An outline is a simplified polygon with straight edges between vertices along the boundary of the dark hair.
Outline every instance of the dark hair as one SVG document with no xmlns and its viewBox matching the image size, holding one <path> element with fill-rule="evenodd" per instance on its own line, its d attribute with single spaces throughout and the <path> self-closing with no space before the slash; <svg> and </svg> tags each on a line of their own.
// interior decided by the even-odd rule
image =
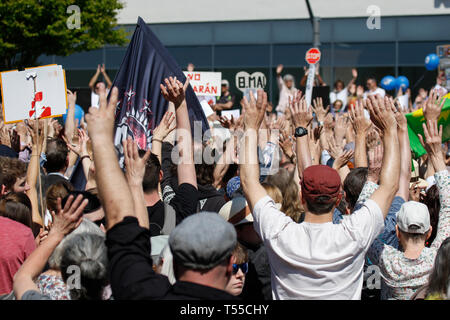
<svg viewBox="0 0 450 320">
<path fill-rule="evenodd" d="M 211 164 L 205 163 L 207 162 L 202 161 L 200 164 L 195 164 L 197 183 L 204 186 L 208 185 L 212 185 L 214 182 L 214 178 L 213 174 L 215 166 L 214 162 Z M 206 153 L 210 154 L 216 162 L 219 156 L 216 149 L 212 149 L 208 146 L 203 146 L 202 148 L 194 149 L 194 153 L 197 154 L 201 152 L 201 159 L 203 160 L 203 156 Z"/>
<path fill-rule="evenodd" d="M 405 241 L 411 241 L 415 243 L 425 243 L 427 239 L 427 235 L 429 230 L 427 232 L 423 233 L 419 233 L 405 232 L 399 229 L 400 232 Z M 412 225 L 408 227 L 410 228 L 408 229 L 416 230 L 420 228 L 420 227 L 416 225 Z"/>
<path fill-rule="evenodd" d="M 69 193 L 73 191 L 73 186 L 67 181 L 62 181 L 52 185 L 48 188 L 45 196 L 46 206 L 49 211 L 57 211 L 57 199 L 60 198 L 62 200 L 67 197 Z"/>
<path fill-rule="evenodd" d="M 49 139 L 47 143 L 46 160 L 44 167 L 47 171 L 47 173 L 58 172 L 65 168 L 67 164 L 67 158 L 69 150 L 65 142 L 61 139 L 57 138 Z"/>
<path fill-rule="evenodd" d="M 155 154 L 151 153 L 147 161 L 145 171 L 144 177 L 142 182 L 144 193 L 148 193 L 152 191 L 157 190 L 159 182 L 159 176 L 161 169 L 161 165 L 158 158 Z M 139 150 L 139 154 L 141 157 L 145 154 L 145 150 Z"/>
<path fill-rule="evenodd" d="M 18 179 L 22 178 L 26 175 L 27 165 L 22 161 L 18 159 L 14 158 L 4 157 L 0 157 L 0 170 L 2 174 L 2 179 L 1 184 L 5 186 L 8 190 L 12 190 L 14 185 Z"/>
<path fill-rule="evenodd" d="M 436 185 L 431 186 L 427 192 L 423 199 L 423 203 L 427 206 L 430 216 L 430 224 L 432 227 L 432 232 L 430 237 L 427 241 L 427 246 L 429 247 L 435 238 L 437 233 L 437 227 L 439 219 L 440 203 L 439 196 L 439 192 Z"/>
<path fill-rule="evenodd" d="M 21 223 L 29 228 L 33 228 L 32 213 L 32 205 L 30 200 L 25 193 L 20 193 L 12 192 L 7 195 L 0 200 L 0 216 L 2 216 Z"/>
<path fill-rule="evenodd" d="M 341 80 L 336 80 L 334 84 L 335 89 L 336 88 L 339 82 L 340 83 L 341 83 L 343 87 L 345 87 L 345 83 Z"/>
<path fill-rule="evenodd" d="M 375 81 L 376 82 L 377 82 L 376 77 L 372 75 L 368 77 L 367 77 L 366 81 L 371 80 Z"/>
<path fill-rule="evenodd" d="M 447 237 L 442 243 L 436 255 L 433 267 L 430 273 L 427 294 L 441 294 L 448 295 L 448 289 L 450 274 L 450 237 Z"/>
<path fill-rule="evenodd" d="M 346 194 L 346 199 L 350 207 L 354 208 L 365 183 L 367 181 L 368 169 L 367 167 L 359 167 L 350 171 L 344 181 L 343 188 Z"/>
<path fill-rule="evenodd" d="M 330 196 L 324 195 L 325 196 L 320 196 L 316 198 L 316 201 L 312 202 L 311 202 L 306 199 L 306 206 L 309 212 L 313 213 L 314 214 L 322 214 L 329 213 L 332 209 L 336 202 L 335 199 L 332 202 Z"/>
</svg>

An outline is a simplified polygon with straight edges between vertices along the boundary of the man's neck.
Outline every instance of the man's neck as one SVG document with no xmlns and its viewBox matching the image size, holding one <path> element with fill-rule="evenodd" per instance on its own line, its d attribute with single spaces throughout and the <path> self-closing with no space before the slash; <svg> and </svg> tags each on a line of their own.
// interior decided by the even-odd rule
<svg viewBox="0 0 450 320">
<path fill-rule="evenodd" d="M 220 290 L 224 290 L 226 286 L 227 282 L 226 277 L 218 277 L 217 272 L 213 272 L 216 270 L 211 270 L 205 273 L 200 272 L 191 270 L 188 270 L 183 273 L 184 274 L 177 279 L 180 281 L 184 281 L 193 283 L 205 286 L 214 288 Z"/>
<path fill-rule="evenodd" d="M 157 202 L 161 200 L 159 195 L 157 191 L 155 190 L 156 191 L 151 191 L 148 193 L 144 193 L 144 197 L 145 203 L 147 207 L 155 205 Z"/>
<path fill-rule="evenodd" d="M 305 213 L 305 217 L 304 222 L 320 224 L 331 222 L 332 222 L 333 213 L 332 212 L 321 214 L 314 214 L 310 212 L 306 211 Z"/>
</svg>

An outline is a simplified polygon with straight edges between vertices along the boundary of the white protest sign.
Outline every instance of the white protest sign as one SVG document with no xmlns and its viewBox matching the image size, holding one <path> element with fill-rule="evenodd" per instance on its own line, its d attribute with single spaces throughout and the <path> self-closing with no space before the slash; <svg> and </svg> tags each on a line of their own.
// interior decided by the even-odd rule
<svg viewBox="0 0 450 320">
<path fill-rule="evenodd" d="M 190 79 L 190 84 L 197 96 L 221 96 L 221 84 L 222 72 L 192 72 L 184 71 L 185 76 Z"/>
<path fill-rule="evenodd" d="M 231 117 L 233 117 L 235 121 L 236 120 L 240 117 L 240 110 L 238 109 L 234 109 L 230 110 L 222 110 L 221 113 L 222 116 L 227 118 L 231 120 Z"/>
<path fill-rule="evenodd" d="M 56 117 L 66 113 L 67 103 L 67 91 L 64 71 L 60 65 L 50 65 L 41 67 L 29 68 L 22 71 L 8 71 L 0 73 L 0 78 L 3 101 L 3 115 L 5 123 L 10 123 L 19 122 L 26 119 L 45 118 Z"/>
<path fill-rule="evenodd" d="M 261 72 L 255 72 L 251 74 L 245 71 L 241 71 L 236 74 L 235 79 L 235 83 L 237 88 L 245 94 L 247 93 L 248 95 L 249 90 L 247 89 L 264 89 L 266 85 L 267 81 L 266 76 Z"/>
</svg>

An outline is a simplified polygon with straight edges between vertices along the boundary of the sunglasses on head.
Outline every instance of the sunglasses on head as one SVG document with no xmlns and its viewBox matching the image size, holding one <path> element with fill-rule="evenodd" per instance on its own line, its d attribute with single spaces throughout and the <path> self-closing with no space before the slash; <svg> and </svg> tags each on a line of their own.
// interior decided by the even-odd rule
<svg viewBox="0 0 450 320">
<path fill-rule="evenodd" d="M 248 263 L 243 263 L 241 264 L 233 264 L 233 274 L 237 274 L 239 270 L 240 268 L 245 275 L 248 271 Z"/>
</svg>

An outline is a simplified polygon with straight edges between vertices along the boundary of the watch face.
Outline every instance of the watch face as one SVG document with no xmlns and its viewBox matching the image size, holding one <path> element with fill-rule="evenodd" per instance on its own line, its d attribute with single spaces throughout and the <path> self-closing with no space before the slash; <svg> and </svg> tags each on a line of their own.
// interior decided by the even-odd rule
<svg viewBox="0 0 450 320">
<path fill-rule="evenodd" d="M 302 127 L 297 127 L 299 128 L 296 128 L 295 132 L 295 136 L 298 137 L 299 137 L 303 136 L 307 134 L 307 129 L 306 129 Z"/>
</svg>

